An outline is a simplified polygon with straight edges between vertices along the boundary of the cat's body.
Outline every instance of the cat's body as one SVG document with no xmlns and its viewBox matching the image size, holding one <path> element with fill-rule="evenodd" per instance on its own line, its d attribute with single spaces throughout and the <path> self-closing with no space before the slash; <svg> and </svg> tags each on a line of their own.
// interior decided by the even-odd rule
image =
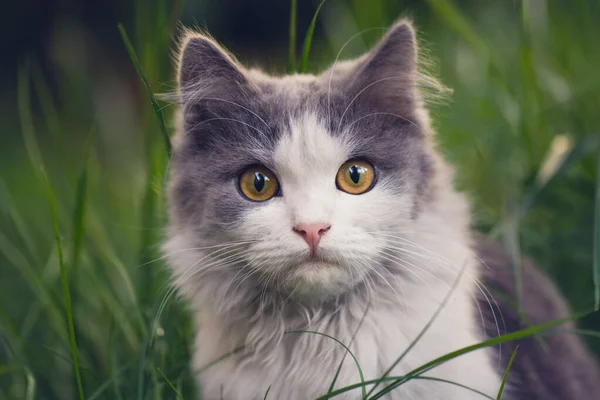
<svg viewBox="0 0 600 400">
<path fill-rule="evenodd" d="M 481 281 L 483 265 L 473 250 L 468 203 L 451 188 L 451 170 L 433 150 L 431 128 L 417 88 L 416 47 L 412 28 L 403 22 L 395 26 L 372 52 L 356 61 L 341 63 L 318 76 L 307 75 L 276 78 L 240 66 L 210 38 L 190 34 L 183 44 L 180 63 L 180 100 L 183 105 L 178 135 L 174 149 L 170 187 L 171 212 L 170 239 L 165 246 L 179 289 L 190 300 L 198 332 L 193 366 L 197 370 L 235 349 L 235 353 L 197 374 L 205 399 L 262 399 L 268 389 L 270 399 L 311 399 L 327 393 L 346 350 L 335 339 L 306 331 L 320 332 L 346 343 L 360 365 L 365 381 L 377 379 L 405 352 L 388 376 L 400 376 L 451 352 L 505 332 L 502 316 L 509 308 L 499 307 Z M 450 360 L 389 392 L 387 399 L 477 399 L 482 395 L 459 386 L 422 377 L 433 377 L 471 387 L 495 398 L 507 358 L 505 349 L 481 349 Z M 334 390 L 362 381 L 353 358 L 346 354 Z M 572 344 L 590 368 L 588 376 L 600 378 L 600 374 L 576 338 Z M 526 382 L 516 380 L 509 385 L 514 398 L 538 399 L 518 395 Z M 362 398 L 359 387 L 335 398 Z M 553 288 L 545 294 L 562 304 Z M 589 389 L 593 379 L 586 379 L 579 386 Z M 374 394 L 393 381 L 379 383 Z M 494 268 L 509 268 L 505 261 Z M 244 186 L 250 170 L 250 187 Z"/>
</svg>

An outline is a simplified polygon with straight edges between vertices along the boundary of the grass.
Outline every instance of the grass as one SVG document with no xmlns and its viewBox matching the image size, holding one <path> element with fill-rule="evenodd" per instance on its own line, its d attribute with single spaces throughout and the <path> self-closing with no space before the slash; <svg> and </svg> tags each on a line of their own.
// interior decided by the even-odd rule
<svg viewBox="0 0 600 400">
<path fill-rule="evenodd" d="M 170 90 L 173 74 L 168 52 L 183 2 L 175 2 L 172 12 L 163 0 L 133 2 L 133 18 L 110 34 L 124 41 L 113 58 L 96 57 L 102 52 L 93 41 L 82 47 L 68 41 L 54 43 L 52 59 L 42 59 L 53 68 L 40 68 L 39 55 L 30 55 L 18 71 L 17 109 L 3 108 L 2 122 L 16 115 L 19 127 L 3 129 L 0 159 L 0 398 L 95 399 L 194 398 L 194 374 L 189 365 L 193 328 L 184 306 L 175 296 L 167 298 L 169 275 L 158 251 L 165 219 L 163 190 L 168 163 L 170 107 L 157 102 L 152 91 Z M 457 185 L 469 194 L 473 203 L 476 228 L 509 243 L 515 260 L 519 254 L 531 256 L 553 278 L 575 311 L 598 306 L 600 291 L 600 123 L 597 112 L 600 107 L 600 58 L 594 39 L 600 36 L 600 10 L 592 1 L 571 3 L 549 0 L 536 9 L 531 2 L 497 2 L 492 5 L 451 1 L 399 2 L 393 0 L 353 1 L 332 0 L 312 6 L 299 63 L 296 57 L 296 31 L 306 6 L 294 0 L 282 19 L 291 18 L 289 53 L 267 43 L 270 60 L 293 71 L 315 71 L 333 61 L 344 42 L 358 32 L 339 58 L 357 56 L 382 33 L 373 27 L 386 26 L 407 10 L 414 16 L 426 46 L 422 50 L 438 63 L 436 73 L 454 92 L 452 102 L 432 106 L 439 147 L 457 169 Z M 474 349 L 466 348 L 417 368 L 402 378 L 391 376 L 329 391 L 327 399 L 342 390 L 366 390 L 369 384 L 378 387 L 366 397 L 375 398 L 410 379 L 425 379 L 428 368 Z M 575 332 L 590 339 L 589 345 L 599 353 L 600 318 L 585 314 Z M 525 336 L 558 333 L 548 326 L 529 326 L 523 331 L 479 344 L 484 347 Z M 87 35 L 85 26 L 64 33 L 69 40 Z M 245 48 L 233 42 L 232 49 L 244 56 Z M 183 19 L 191 23 L 190 9 Z M 38 167 L 44 166 L 48 181 Z M 48 213 L 48 198 L 54 209 Z M 85 66 L 94 63 L 93 73 Z"/>
<path fill-rule="evenodd" d="M 506 368 L 497 397 L 497 400 L 501 400 L 502 396 L 510 371 L 511 368 L 517 353 L 518 349 L 519 346 L 517 345 L 512 353 Z"/>
<path fill-rule="evenodd" d="M 46 193 L 52 221 L 53 232 L 56 242 L 56 246 L 60 273 L 61 283 L 63 291 L 66 310 L 66 316 L 69 333 L 69 340 L 73 362 L 73 366 L 75 374 L 79 396 L 81 400 L 85 399 L 80 369 L 77 345 L 75 334 L 75 329 L 67 270 L 64 259 L 61 241 L 61 235 L 59 230 L 55 207 L 55 201 L 51 186 L 46 173 L 42 165 L 41 174 Z"/>
</svg>

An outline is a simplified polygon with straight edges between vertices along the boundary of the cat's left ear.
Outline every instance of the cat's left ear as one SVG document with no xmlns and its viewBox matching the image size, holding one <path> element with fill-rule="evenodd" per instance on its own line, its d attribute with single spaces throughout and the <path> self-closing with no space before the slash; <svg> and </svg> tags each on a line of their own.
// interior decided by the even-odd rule
<svg viewBox="0 0 600 400">
<path fill-rule="evenodd" d="M 349 76 L 350 80 L 348 86 L 352 96 L 359 102 L 366 102 L 371 107 L 375 107 L 384 112 L 397 113 L 401 115 L 406 115 L 414 110 L 417 100 L 417 45 L 415 32 L 410 22 L 404 20 L 393 25 L 381 40 L 366 56 L 361 59 Z"/>
<path fill-rule="evenodd" d="M 235 58 L 208 35 L 188 32 L 183 37 L 179 56 L 178 79 L 180 96 L 183 103 L 205 97 L 229 98 L 236 99 L 251 91 L 253 87 L 248 79 L 244 68 Z"/>
</svg>

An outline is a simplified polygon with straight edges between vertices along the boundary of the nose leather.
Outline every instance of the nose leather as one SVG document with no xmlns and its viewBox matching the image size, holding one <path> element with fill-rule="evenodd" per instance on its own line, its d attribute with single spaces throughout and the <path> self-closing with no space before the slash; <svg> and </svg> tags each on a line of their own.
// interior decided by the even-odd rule
<svg viewBox="0 0 600 400">
<path fill-rule="evenodd" d="M 319 223 L 315 223 L 307 224 L 301 223 L 297 225 L 292 229 L 304 239 L 311 249 L 311 253 L 315 251 L 322 237 L 331 227 L 330 225 Z"/>
</svg>

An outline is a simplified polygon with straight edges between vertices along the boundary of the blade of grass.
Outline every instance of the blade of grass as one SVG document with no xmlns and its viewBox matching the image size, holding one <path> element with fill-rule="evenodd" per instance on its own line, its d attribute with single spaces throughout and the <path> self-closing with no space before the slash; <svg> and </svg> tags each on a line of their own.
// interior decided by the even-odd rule
<svg viewBox="0 0 600 400">
<path fill-rule="evenodd" d="M 149 82 L 138 58 L 125 30 L 124 26 L 122 24 L 118 24 L 118 28 L 130 58 L 138 74 L 147 90 L 151 103 L 160 126 L 161 132 L 163 136 L 168 156 L 171 154 L 171 143 L 161 107 L 160 107 L 152 90 Z"/>
<path fill-rule="evenodd" d="M 64 261 L 60 235 L 55 209 L 55 205 L 54 197 L 50 183 L 45 171 L 42 166 L 41 171 L 41 175 L 45 187 L 47 199 L 49 205 L 53 228 L 58 254 L 61 279 L 66 309 L 70 343 L 73 360 L 73 365 L 75 373 L 80 400 L 85 400 L 85 399 L 78 358 L 78 353 L 75 335 L 75 331 L 69 286 L 65 263 Z"/>
<path fill-rule="evenodd" d="M 512 365 L 518 349 L 520 345 L 517 345 L 514 350 L 510 358 L 503 377 L 500 388 L 499 389 L 497 397 L 497 400 L 501 400 L 504 388 Z"/>
<path fill-rule="evenodd" d="M 349 342 L 348 347 L 350 347 L 354 341 L 358 332 L 360 328 L 363 324 L 367 314 L 370 308 L 371 303 L 369 302 L 365 309 L 362 317 Z M 333 391 L 337 380 L 341 371 L 341 369 L 348 353 L 346 351 L 341 360 L 335 375 L 330 385 L 328 392 L 329 393 Z"/>
<path fill-rule="evenodd" d="M 424 327 L 410 344 L 403 352 L 385 372 L 380 379 L 387 377 L 392 371 L 418 342 L 437 318 L 447 303 L 454 292 L 463 275 L 467 265 L 465 262 L 447 293 L 440 304 Z M 363 398 L 365 398 L 374 392 L 379 383 L 376 383 Z"/>
<path fill-rule="evenodd" d="M 507 209 L 502 231 L 502 242 L 508 254 L 513 276 L 514 298 L 515 307 L 518 313 L 521 313 L 522 297 L 523 292 L 522 283 L 522 278 L 521 274 L 522 270 L 521 261 L 520 238 L 518 207 L 514 201 L 509 201 L 511 204 L 506 206 Z"/>
<path fill-rule="evenodd" d="M 308 62 L 314 31 L 318 15 L 322 7 L 326 0 L 322 0 L 316 10 L 313 16 L 312 20 L 306 33 L 304 42 L 303 47 L 303 52 L 300 69 L 300 73 L 307 73 Z"/>
<path fill-rule="evenodd" d="M 25 367 L 25 374 L 27 383 L 26 396 L 26 400 L 34 400 L 36 391 L 36 382 L 35 378 L 33 374 L 29 368 Z"/>
<path fill-rule="evenodd" d="M 264 396 L 263 400 L 267 400 L 268 395 L 271 388 L 271 386 L 270 384 Z"/>
<path fill-rule="evenodd" d="M 546 334 L 550 335 L 557 334 L 576 334 L 584 336 L 588 336 L 600 339 L 600 331 L 596 331 L 587 329 L 566 329 L 564 330 L 553 330 L 546 333 Z"/>
<path fill-rule="evenodd" d="M 29 63 L 27 62 L 23 68 L 19 69 L 18 78 L 18 106 L 21 125 L 21 130 L 28 156 L 36 174 L 39 178 L 39 172 L 38 167 L 43 164 L 41 153 L 35 137 L 35 130 L 30 105 L 30 92 L 29 69 Z"/>
<path fill-rule="evenodd" d="M 32 68 L 32 80 L 34 89 L 42 109 L 48 132 L 49 132 L 54 140 L 60 140 L 60 135 L 62 131 L 60 120 L 55 104 L 56 103 L 52 97 L 51 91 L 40 67 L 38 62 L 34 58 L 34 62 Z"/>
<path fill-rule="evenodd" d="M 545 176 L 544 179 L 537 179 L 530 187 L 525 189 L 525 192 L 522 198 L 518 212 L 519 217 L 525 215 L 535 202 L 541 193 L 557 178 L 564 175 L 586 155 L 597 150 L 600 144 L 599 136 L 596 132 L 582 137 L 576 144 L 572 146 L 565 156 L 561 158 L 559 163 L 552 169 L 551 173 Z M 503 227 L 503 221 L 499 222 L 489 231 L 488 236 L 491 238 L 497 238 L 502 231 Z M 537 173 L 538 177 L 541 172 L 541 168 Z"/>
<path fill-rule="evenodd" d="M 183 397 L 173 384 L 159 368 L 158 367 L 156 368 L 163 378 L 174 392 L 178 399 L 183 400 Z"/>
<path fill-rule="evenodd" d="M 40 261 L 36 259 L 36 248 L 34 240 L 29 227 L 25 222 L 25 221 L 15 204 L 16 204 L 4 181 L 0 177 L 0 201 L 2 202 L 1 206 L 10 217 L 29 254 L 34 261 Z"/>
<path fill-rule="evenodd" d="M 46 310 L 51 317 L 52 325 L 56 334 L 63 340 L 67 339 L 67 334 L 62 323 L 62 317 L 59 310 L 60 308 L 44 283 L 35 270 L 25 257 L 13 243 L 0 231 L 0 253 L 21 275 L 24 281 L 28 283 L 30 287 Z"/>
<path fill-rule="evenodd" d="M 595 309 L 600 310 L 600 150 L 598 154 L 596 178 L 595 212 L 594 237 L 593 252 L 594 256 L 593 267 L 593 277 L 595 289 Z"/>
<path fill-rule="evenodd" d="M 71 282 L 75 282 L 77 275 L 79 258 L 84 235 L 85 214 L 86 210 L 87 198 L 88 170 L 89 160 L 91 149 L 91 145 L 94 134 L 95 127 L 92 127 L 87 142 L 83 159 L 83 167 L 78 178 L 76 190 L 76 197 L 75 210 L 73 216 L 73 226 L 72 230 L 73 234 L 73 239 L 71 256 L 70 261 L 70 272 Z"/>
<path fill-rule="evenodd" d="M 289 334 L 294 334 L 307 333 L 322 336 L 333 340 L 342 346 L 353 359 L 358 371 L 360 377 L 361 383 L 365 382 L 363 372 L 357 359 L 355 356 L 347 346 L 335 337 L 320 332 L 305 330 L 294 330 L 292 331 L 288 331 L 284 333 Z M 363 398 L 366 398 L 367 393 L 366 392 L 366 387 L 362 385 L 362 392 Z"/>
<path fill-rule="evenodd" d="M 411 379 L 426 380 L 445 383 L 463 388 L 472 392 L 480 395 L 484 398 L 491 400 L 495 400 L 494 398 L 478 390 L 462 384 L 452 381 L 434 377 L 424 376 L 416 376 Z M 370 380 L 363 382 L 350 385 L 344 388 L 345 392 L 367 386 L 373 384 L 381 378 Z M 405 378 L 405 376 L 389 376 L 384 379 L 384 381 L 393 381 Z M 329 394 L 319 397 L 314 400 L 324 400 L 338 395 L 342 393 L 342 392 L 334 394 L 334 396 L 329 396 Z"/>
<path fill-rule="evenodd" d="M 204 366 L 201 367 L 194 371 L 194 374 L 199 374 L 201 373 L 222 361 L 238 353 L 243 350 L 246 346 L 241 346 L 237 348 L 224 354 L 213 361 L 210 362 Z"/>
<path fill-rule="evenodd" d="M 100 385 L 98 387 L 94 393 L 89 396 L 88 400 L 95 400 L 99 398 L 106 391 L 110 385 L 114 383 L 116 375 L 118 376 L 125 371 L 130 368 L 135 364 L 132 363 L 136 360 L 131 360 L 131 361 L 122 366 L 116 371 L 114 373 L 111 377 Z"/>
<path fill-rule="evenodd" d="M 528 316 L 521 311 L 517 310 L 513 299 L 512 299 L 506 294 L 502 291 L 492 285 L 488 285 L 489 289 L 494 291 L 494 294 L 499 297 L 503 301 L 516 313 L 520 320 L 526 327 L 530 327 L 535 325 Z M 549 346 L 541 335 L 537 334 L 533 336 L 534 338 L 542 348 L 546 352 L 550 351 Z"/>
<path fill-rule="evenodd" d="M 406 379 L 396 381 L 374 395 L 371 399 L 374 400 L 380 398 L 390 391 L 416 376 L 428 371 L 437 366 L 450 360 L 467 353 L 483 348 L 499 344 L 532 336 L 537 333 L 554 327 L 571 320 L 579 319 L 592 313 L 588 311 L 551 321 L 529 328 L 521 330 L 497 337 L 489 339 L 479 343 L 454 351 L 429 362 L 419 367 L 408 373 Z"/>
<path fill-rule="evenodd" d="M 113 390 L 114 394 L 114 398 L 118 400 L 122 400 L 123 398 L 119 387 L 120 383 L 120 376 L 115 372 L 118 370 L 117 365 L 118 365 L 117 356 L 116 345 L 115 347 L 116 339 L 115 318 L 113 317 L 110 322 L 109 335 L 108 333 L 109 339 L 108 351 L 109 359 L 109 372 L 111 377 Z"/>
<path fill-rule="evenodd" d="M 562 318 L 554 320 L 532 327 L 513 332 L 508 334 L 486 340 L 457 350 L 437 358 L 415 369 L 404 376 L 396 379 L 394 383 L 376 394 L 372 399 L 379 398 L 401 384 L 411 379 L 417 378 L 418 376 L 439 365 L 450 360 L 473 351 L 503 343 L 526 338 L 534 335 L 539 332 L 547 331 L 568 321 L 577 320 L 582 318 L 592 313 L 594 311 L 587 311 L 578 313 Z M 336 396 L 359 387 L 359 385 L 351 385 L 338 389 L 330 394 L 324 395 L 315 400 L 325 400 Z"/>
<path fill-rule="evenodd" d="M 288 68 L 288 72 L 292 73 L 296 71 L 296 34 L 297 12 L 297 0 L 291 0 L 290 19 L 289 30 L 289 49 Z"/>
</svg>

